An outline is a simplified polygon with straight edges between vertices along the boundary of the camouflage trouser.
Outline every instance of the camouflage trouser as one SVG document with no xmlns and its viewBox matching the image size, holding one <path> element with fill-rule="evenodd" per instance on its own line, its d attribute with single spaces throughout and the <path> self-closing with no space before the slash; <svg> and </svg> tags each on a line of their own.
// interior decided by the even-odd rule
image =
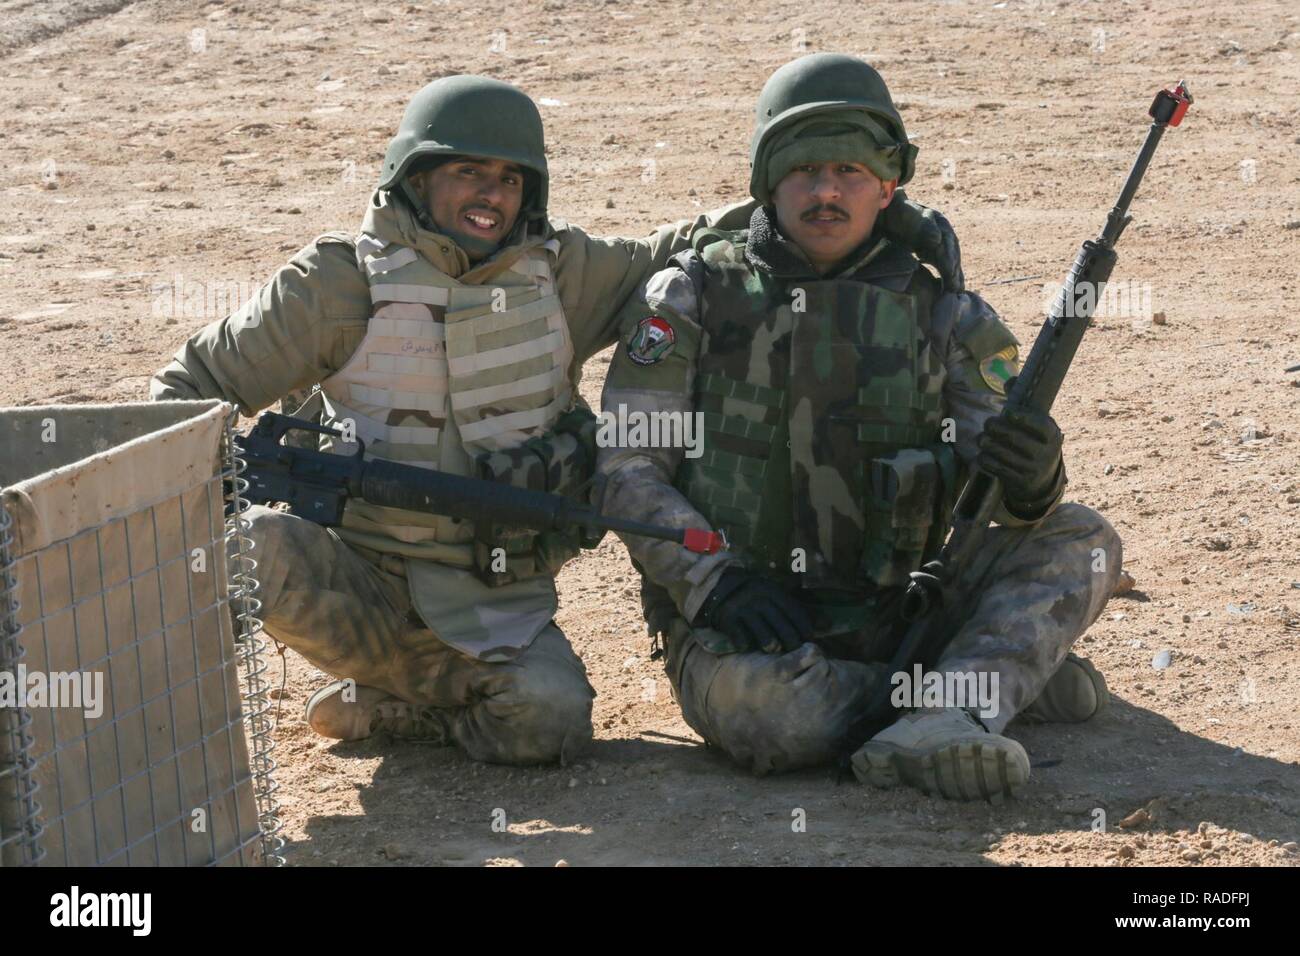
<svg viewBox="0 0 1300 956">
<path fill-rule="evenodd" d="M 935 666 L 936 671 L 998 674 L 998 716 L 980 718 L 989 730 L 998 734 L 1015 715 L 1035 700 L 1075 642 L 1100 614 L 1115 587 L 1122 561 L 1120 537 L 1102 516 L 1080 504 L 1062 504 L 1036 527 L 991 528 L 973 569 L 981 588 L 978 601 Z M 756 652 L 716 655 L 701 646 L 695 633 L 679 618 L 674 622 L 666 643 L 668 676 L 687 723 L 707 741 L 756 773 L 777 772 L 824 763 L 836 756 L 855 717 L 889 679 L 888 665 L 836 658 L 837 650 L 811 642 L 782 656 Z"/>
<path fill-rule="evenodd" d="M 594 694 L 584 667 L 559 629 L 550 623 L 516 659 L 503 663 L 482 663 L 440 642 L 413 612 L 409 590 L 399 560 L 387 559 L 387 571 L 368 560 L 327 529 L 291 515 L 256 506 L 248 512 L 265 631 L 327 673 L 384 690 L 411 703 L 445 709 L 453 739 L 474 759 L 500 763 L 531 764 L 570 759 L 590 742 L 592 735 L 591 711 Z"/>
</svg>

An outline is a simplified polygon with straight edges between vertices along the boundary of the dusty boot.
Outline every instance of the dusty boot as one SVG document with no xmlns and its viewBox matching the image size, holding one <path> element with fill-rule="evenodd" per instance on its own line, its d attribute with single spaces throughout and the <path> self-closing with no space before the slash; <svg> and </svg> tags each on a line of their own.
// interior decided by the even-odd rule
<svg viewBox="0 0 1300 956">
<path fill-rule="evenodd" d="M 893 788 L 901 783 L 954 800 L 984 799 L 997 803 L 1028 781 L 1030 766 L 1025 749 L 1015 740 L 989 733 L 974 717 L 961 708 L 932 708 L 905 715 L 865 743 L 852 757 L 853 770 L 860 781 L 882 788 Z"/>
<path fill-rule="evenodd" d="M 1077 723 L 1086 721 L 1105 711 L 1109 702 L 1109 693 L 1103 676 L 1088 660 L 1070 653 L 1049 680 L 1037 699 L 1017 716 L 1033 721 L 1060 723 Z"/>
<path fill-rule="evenodd" d="M 350 682 L 338 681 L 323 688 L 312 695 L 306 706 L 306 718 L 311 728 L 323 737 L 348 741 L 360 740 L 382 730 L 397 738 L 428 741 L 446 744 L 450 739 L 444 716 L 435 708 L 418 706 L 402 700 L 380 689 L 363 685 L 355 685 L 355 702 L 344 701 L 342 693 Z"/>
</svg>

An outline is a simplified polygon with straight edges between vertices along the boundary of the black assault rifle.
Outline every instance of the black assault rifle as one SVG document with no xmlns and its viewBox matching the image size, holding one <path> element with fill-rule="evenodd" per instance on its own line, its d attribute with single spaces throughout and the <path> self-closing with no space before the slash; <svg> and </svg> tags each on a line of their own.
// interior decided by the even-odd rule
<svg viewBox="0 0 1300 956">
<path fill-rule="evenodd" d="M 282 440 L 289 431 L 301 430 L 343 437 L 341 430 L 271 412 L 264 413 L 247 435 L 234 435 L 235 454 L 245 464 L 237 476 L 248 483 L 237 494 L 253 504 L 288 503 L 291 513 L 328 527 L 341 524 L 347 499 L 356 496 L 371 504 L 473 521 L 480 526 L 495 525 L 519 527 L 537 531 L 592 529 L 632 534 L 679 543 L 694 553 L 711 554 L 727 546 L 721 533 L 700 529 L 675 529 L 599 514 L 596 510 L 571 498 L 475 478 L 463 477 L 387 460 L 364 458 L 365 444 L 358 439 L 356 453 L 344 455 L 284 445 Z"/>
<path fill-rule="evenodd" d="M 1091 319 L 1097 300 L 1118 259 L 1113 247 L 1131 218 L 1127 211 L 1166 127 L 1179 125 L 1193 99 L 1183 81 L 1174 88 L 1159 91 L 1148 113 L 1153 119 L 1145 141 L 1098 239 L 1084 242 L 1019 375 L 1011 386 L 1002 415 L 1017 407 L 1049 412 Z M 1001 481 L 979 470 L 968 480 L 955 505 L 951 521 L 952 531 L 938 558 L 913 574 L 900 603 L 898 627 L 902 638 L 890 663 L 890 674 L 911 673 L 914 665 L 932 666 L 960 623 L 956 616 L 965 606 L 970 586 L 964 577 L 981 545 L 1002 494 Z M 890 685 L 886 685 L 855 724 L 849 742 L 855 748 L 894 719 Z"/>
</svg>

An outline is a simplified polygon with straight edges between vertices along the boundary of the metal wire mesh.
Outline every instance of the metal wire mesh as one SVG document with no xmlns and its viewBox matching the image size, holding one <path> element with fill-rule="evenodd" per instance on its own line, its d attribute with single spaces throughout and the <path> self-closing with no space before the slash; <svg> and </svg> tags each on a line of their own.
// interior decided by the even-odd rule
<svg viewBox="0 0 1300 956">
<path fill-rule="evenodd" d="M 34 865 L 45 856 L 39 842 L 44 829 L 40 821 L 40 807 L 35 798 L 38 787 L 33 777 L 32 740 L 30 732 L 31 717 L 26 708 L 15 705 L 0 708 L 0 866 Z M 25 654 L 20 641 L 19 606 L 12 548 L 12 520 L 4 504 L 0 501 L 0 674 L 16 674 Z"/>
<path fill-rule="evenodd" d="M 21 617 L 28 653 L 27 672 L 45 674 L 51 690 L 61 674 L 102 681 L 101 714 L 73 706 L 31 707 L 33 774 L 45 789 L 45 846 L 51 863 L 62 865 L 257 863 L 261 834 L 251 793 L 252 776 L 241 724 L 239 689 L 225 585 L 223 500 L 218 476 L 182 493 L 54 544 L 16 562 Z"/>
<path fill-rule="evenodd" d="M 97 406 L 7 411 L 0 446 L 19 451 L 35 420 L 67 428 L 61 446 L 41 448 L 28 464 L 9 454 L 5 473 L 21 482 L 0 496 L 0 690 L 21 688 L 18 701 L 0 696 L 0 865 L 241 865 L 282 862 L 260 624 L 246 508 L 230 439 L 232 421 L 216 402 L 205 407 Z M 141 493 L 166 459 L 154 500 Z M 227 487 L 235 497 L 227 520 Z M 77 459 L 89 447 L 96 455 Z"/>
</svg>

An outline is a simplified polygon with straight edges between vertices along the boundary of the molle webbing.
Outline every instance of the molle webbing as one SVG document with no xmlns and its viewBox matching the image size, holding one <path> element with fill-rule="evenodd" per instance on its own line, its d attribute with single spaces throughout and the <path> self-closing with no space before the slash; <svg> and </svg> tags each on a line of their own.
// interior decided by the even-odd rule
<svg viewBox="0 0 1300 956">
<path fill-rule="evenodd" d="M 700 306 L 705 342 L 695 383 L 697 406 L 704 416 L 704 454 L 683 464 L 678 482 L 684 493 L 753 565 L 783 576 L 792 569 L 792 556 L 802 549 L 808 560 L 793 582 L 808 588 L 901 585 L 944 537 L 942 506 L 956 487 L 957 463 L 952 447 L 941 442 L 943 358 L 929 342 L 930 316 L 936 293 L 932 276 L 918 268 L 904 292 L 866 281 L 809 279 L 782 283 L 744 263 L 736 246 L 716 240 L 701 252 L 706 267 Z M 797 290 L 805 308 L 798 314 L 791 307 Z"/>
<path fill-rule="evenodd" d="M 454 279 L 412 248 L 363 233 L 357 240 L 357 263 L 367 276 L 374 308 L 364 340 L 342 369 L 322 382 L 323 424 L 350 427 L 366 446 L 366 455 L 469 476 L 475 457 L 516 447 L 547 432 L 572 404 L 572 387 L 568 377 L 574 351 L 550 269 L 559 244 L 554 240 L 510 252 L 477 268 L 475 285 Z M 376 507 L 358 499 L 350 502 L 343 528 L 366 533 L 369 547 L 418 557 L 427 545 L 431 559 L 445 560 L 445 546 L 463 547 L 467 564 L 474 531 L 463 522 Z M 356 447 L 327 437 L 322 446 L 348 454 Z M 532 539 L 509 541 L 509 554 L 529 550 Z"/>
<path fill-rule="evenodd" d="M 720 374 L 705 373 L 697 378 L 697 408 L 702 412 L 704 425 L 703 451 L 700 457 L 686 462 L 692 501 L 707 506 L 706 515 L 715 525 L 727 528 L 730 542 L 736 547 L 749 548 L 754 544 L 751 526 L 763 510 L 770 468 L 773 464 L 771 451 L 778 434 L 784 432 L 783 395 L 779 390 L 729 378 Z M 744 406 L 746 414 L 738 415 L 734 411 L 738 403 Z M 723 414 L 724 405 L 733 411 L 729 414 Z"/>
</svg>

